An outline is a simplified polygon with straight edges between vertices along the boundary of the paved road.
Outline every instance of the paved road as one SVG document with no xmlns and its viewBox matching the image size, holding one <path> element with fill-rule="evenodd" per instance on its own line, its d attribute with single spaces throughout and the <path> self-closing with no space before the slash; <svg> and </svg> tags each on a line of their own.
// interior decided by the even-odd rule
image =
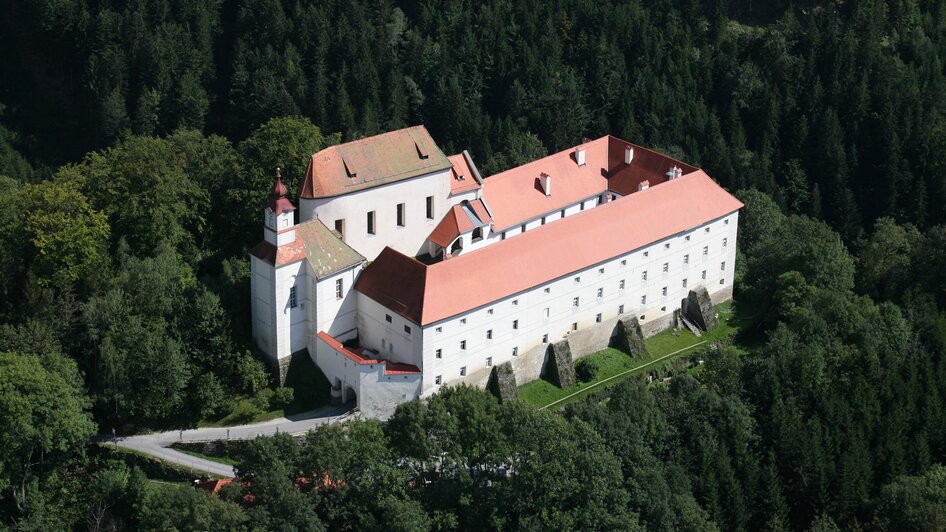
<svg viewBox="0 0 946 532">
<path fill-rule="evenodd" d="M 324 424 L 347 418 L 351 413 L 351 405 L 336 407 L 325 407 L 302 414 L 276 419 L 254 424 L 220 428 L 202 428 L 124 437 L 120 437 L 114 442 L 110 437 L 106 440 L 111 444 L 141 452 L 157 458 L 196 470 L 228 478 L 234 476 L 233 468 L 225 464 L 193 456 L 171 449 L 170 445 L 179 442 L 204 442 L 218 440 L 247 440 L 263 435 L 270 435 L 280 432 L 294 434 L 302 434 Z"/>
</svg>

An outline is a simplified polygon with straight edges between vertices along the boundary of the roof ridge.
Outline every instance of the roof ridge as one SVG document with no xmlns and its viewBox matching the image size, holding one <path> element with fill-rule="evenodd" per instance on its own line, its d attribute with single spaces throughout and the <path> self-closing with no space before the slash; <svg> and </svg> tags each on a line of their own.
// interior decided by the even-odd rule
<svg viewBox="0 0 946 532">
<path fill-rule="evenodd" d="M 413 126 L 410 126 L 373 135 L 326 147 L 318 152 L 313 153 L 313 156 L 324 151 L 335 148 L 340 148 L 345 146 L 349 146 L 384 137 L 407 131 L 421 128 L 426 129 L 425 125 L 421 123 Z"/>
<path fill-rule="evenodd" d="M 521 169 L 555 157 L 567 156 L 569 154 L 577 147 L 586 147 L 609 137 L 611 135 L 606 135 L 581 144 L 580 144 L 549 154 L 545 156 L 505 170 L 489 176 L 483 179 L 487 180 L 506 175 L 515 175 L 513 172 Z"/>
</svg>

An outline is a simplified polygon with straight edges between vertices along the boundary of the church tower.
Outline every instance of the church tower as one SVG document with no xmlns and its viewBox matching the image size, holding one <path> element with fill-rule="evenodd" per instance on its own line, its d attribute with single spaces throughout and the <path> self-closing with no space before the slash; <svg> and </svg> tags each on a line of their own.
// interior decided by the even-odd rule
<svg viewBox="0 0 946 532">
<path fill-rule="evenodd" d="M 264 205 L 264 222 L 263 241 L 250 250 L 251 280 L 252 332 L 257 344 L 267 355 L 270 365 L 282 383 L 293 353 L 305 349 L 307 287 L 306 276 L 306 249 L 303 241 L 297 238 L 297 228 L 294 217 L 296 209 L 286 196 L 287 189 L 281 180 L 281 172 L 277 167 L 274 186 Z"/>
</svg>

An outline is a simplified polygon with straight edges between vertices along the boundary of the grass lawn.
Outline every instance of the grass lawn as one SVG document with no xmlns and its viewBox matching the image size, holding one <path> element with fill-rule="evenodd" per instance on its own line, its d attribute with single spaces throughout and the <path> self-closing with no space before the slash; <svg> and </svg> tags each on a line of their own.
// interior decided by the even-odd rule
<svg viewBox="0 0 946 532">
<path fill-rule="evenodd" d="M 202 419 L 197 423 L 197 427 L 221 427 L 254 423 L 306 412 L 328 404 L 330 397 L 330 383 L 318 367 L 307 357 L 294 357 L 289 367 L 286 380 L 286 386 L 294 389 L 294 397 L 292 402 L 284 408 L 272 408 L 269 403 L 276 388 L 270 387 L 262 390 L 254 396 L 241 395 L 234 398 L 232 407 L 229 412 L 214 417 Z"/>
<path fill-rule="evenodd" d="M 235 459 L 225 456 L 216 456 L 182 448 L 176 446 L 172 446 L 173 449 L 179 452 L 196 457 L 220 463 L 228 465 L 235 465 L 238 463 Z"/>
<path fill-rule="evenodd" d="M 730 301 L 715 307 L 720 319 L 720 327 L 698 337 L 686 330 L 670 330 L 664 331 L 644 340 L 649 352 L 649 357 L 635 359 L 611 347 L 587 356 L 598 363 L 599 370 L 594 380 L 587 383 L 580 382 L 573 386 L 562 389 L 547 381 L 540 379 L 527 384 L 519 388 L 519 399 L 540 408 L 565 398 L 562 402 L 555 404 L 555 408 L 580 399 L 589 391 L 600 387 L 605 380 L 609 386 L 622 379 L 642 372 L 655 365 L 666 363 L 680 356 L 684 356 L 697 350 L 690 347 L 707 345 L 737 332 L 740 326 L 747 318 L 733 311 Z"/>
</svg>

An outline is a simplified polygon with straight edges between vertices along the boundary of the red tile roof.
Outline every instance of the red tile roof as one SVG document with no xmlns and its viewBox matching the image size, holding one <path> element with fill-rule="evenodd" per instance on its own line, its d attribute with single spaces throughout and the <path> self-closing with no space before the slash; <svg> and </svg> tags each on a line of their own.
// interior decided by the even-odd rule
<svg viewBox="0 0 946 532">
<path fill-rule="evenodd" d="M 265 241 L 261 242 L 248 252 L 271 265 L 282 266 L 306 258 L 317 278 L 322 278 L 366 261 L 363 257 L 342 241 L 318 219 L 313 219 L 294 226 L 296 238 L 293 242 L 277 247 Z"/>
<path fill-rule="evenodd" d="M 484 179 L 482 194 L 492 211 L 494 220 L 494 231 L 501 231 L 546 213 L 555 211 L 590 197 L 600 194 L 608 189 L 608 136 L 583 144 L 586 151 L 584 166 L 577 166 L 574 149 L 569 149 L 491 176 Z M 546 195 L 539 180 L 542 172 L 551 176 L 551 195 Z"/>
<path fill-rule="evenodd" d="M 415 323 L 427 325 L 496 301 L 621 255 L 727 215 L 744 206 L 702 171 L 698 170 L 678 179 L 666 182 L 502 241 L 452 259 L 427 266 L 390 248 L 386 248 L 360 275 L 355 285 L 356 290 Z"/>
<path fill-rule="evenodd" d="M 479 189 L 481 185 L 476 179 L 463 153 L 447 157 L 453 166 L 451 173 L 450 190 L 450 195 L 454 195 L 473 190 Z"/>
<path fill-rule="evenodd" d="M 696 167 L 679 161 L 649 149 L 635 145 L 614 137 L 608 137 L 609 189 L 624 196 L 638 192 L 640 182 L 648 181 L 650 186 L 654 186 L 669 180 L 667 173 L 674 166 L 681 168 L 683 175 L 698 171 Z M 629 146 L 635 150 L 631 165 L 624 165 L 625 148 Z"/>
<path fill-rule="evenodd" d="M 480 223 L 475 223 L 465 211 L 462 205 L 456 205 L 451 208 L 431 234 L 428 239 L 442 247 L 446 247 L 450 245 L 456 237 L 463 233 L 471 231 L 476 227 L 485 225 L 493 221 L 481 200 L 475 200 L 469 203 L 469 206 L 477 218 L 479 218 Z"/>
<path fill-rule="evenodd" d="M 229 478 L 225 479 L 219 479 L 211 480 L 200 482 L 195 485 L 196 488 L 208 491 L 215 494 L 220 492 L 222 488 L 231 483 L 235 479 Z"/>
<path fill-rule="evenodd" d="M 270 196 L 265 205 L 267 207 L 275 214 L 281 214 L 285 212 L 295 211 L 295 208 L 291 202 L 285 197 L 287 190 L 281 179 L 280 171 L 277 168 L 276 180 L 272 190 Z"/>
<path fill-rule="evenodd" d="M 320 331 L 317 336 L 336 351 L 342 354 L 357 364 L 361 365 L 378 364 L 384 364 L 384 374 L 389 375 L 417 374 L 421 371 L 415 366 L 410 364 L 395 362 L 381 358 L 365 356 L 365 353 L 376 355 L 377 354 L 360 347 L 354 348 L 348 348 L 336 339 L 323 331 Z"/>
<path fill-rule="evenodd" d="M 419 125 L 330 147 L 313 154 L 300 188 L 299 195 L 303 198 L 316 198 L 331 197 L 411 178 L 425 174 L 450 168 L 451 164 L 430 136 L 424 126 Z"/>
</svg>

